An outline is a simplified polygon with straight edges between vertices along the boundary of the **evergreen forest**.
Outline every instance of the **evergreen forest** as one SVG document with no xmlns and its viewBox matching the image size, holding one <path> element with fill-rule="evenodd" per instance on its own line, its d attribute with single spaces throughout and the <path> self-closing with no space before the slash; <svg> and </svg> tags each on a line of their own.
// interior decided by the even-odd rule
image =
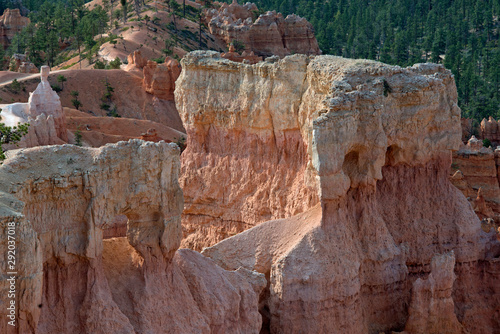
<svg viewBox="0 0 500 334">
<path fill-rule="evenodd" d="M 352 58 L 374 59 L 390 64 L 406 66 L 421 62 L 439 62 L 454 73 L 463 116 L 478 119 L 489 116 L 500 118 L 500 0 L 253 0 L 261 10 L 275 10 L 285 15 L 293 13 L 304 17 L 312 23 L 318 41 L 323 53 Z M 138 0 L 103 0 L 104 7 L 98 6 L 90 10 L 83 5 L 85 0 L 17 0 L 0 0 L 0 9 L 19 7 L 28 12 L 32 23 L 13 40 L 7 55 L 17 52 L 29 52 L 31 60 L 36 64 L 46 63 L 50 65 L 64 61 L 58 53 L 61 41 L 71 41 L 72 47 L 91 56 L 105 40 L 94 37 L 105 32 L 111 21 L 119 20 L 123 13 L 118 10 L 124 4 L 126 10 L 132 11 Z M 108 41 L 118 36 L 108 36 Z"/>
</svg>

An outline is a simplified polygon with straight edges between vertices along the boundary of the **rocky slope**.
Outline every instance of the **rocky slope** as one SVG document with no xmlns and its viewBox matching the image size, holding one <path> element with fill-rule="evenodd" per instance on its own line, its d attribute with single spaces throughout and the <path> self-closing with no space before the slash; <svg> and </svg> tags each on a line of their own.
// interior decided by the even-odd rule
<svg viewBox="0 0 500 334">
<path fill-rule="evenodd" d="M 381 331 L 402 331 L 415 313 L 435 314 L 436 310 L 426 311 L 411 293 L 412 282 L 430 275 L 434 255 L 454 250 L 456 280 L 450 293 L 450 279 L 440 286 L 447 299 L 438 307 L 443 316 L 424 319 L 431 334 L 446 324 L 457 324 L 472 333 L 494 333 L 500 325 L 494 313 L 500 306 L 500 290 L 495 276 L 499 269 L 500 246 L 493 235 L 481 231 L 481 225 L 464 196 L 448 180 L 451 152 L 460 146 L 460 113 L 453 76 L 440 65 L 422 64 L 403 69 L 372 61 L 352 60 L 329 56 L 309 57 L 298 55 L 251 65 L 229 62 L 213 52 L 192 52 L 181 61 L 183 71 L 176 84 L 176 102 L 188 134 L 188 146 L 182 157 L 181 182 L 186 200 L 183 218 L 184 244 L 199 249 L 231 234 L 267 220 L 276 218 L 221 242 L 203 252 L 227 270 L 242 267 L 264 273 L 268 279 L 268 287 L 261 297 L 261 313 L 264 317 L 264 331 L 279 333 L 325 332 L 332 333 L 377 333 Z M 450 272 L 450 261 L 438 261 L 445 272 Z"/>
<path fill-rule="evenodd" d="M 5 271 L 1 273 L 0 286 L 0 332 L 6 333 L 259 333 L 261 318 L 257 310 L 258 295 L 265 285 L 263 276 L 246 270 L 226 271 L 218 267 L 209 259 L 189 250 L 177 250 L 181 239 L 180 216 L 182 209 L 182 193 L 177 181 L 180 167 L 178 147 L 174 144 L 154 143 L 133 140 L 95 149 L 74 147 L 70 145 L 41 147 L 10 152 L 10 156 L 0 167 L 0 249 L 5 255 L 10 244 L 7 236 L 14 236 L 16 241 L 16 289 L 14 298 L 7 297 L 11 286 Z M 125 238 L 115 238 L 112 233 L 103 238 L 118 214 L 128 218 Z M 16 328 L 7 324 L 11 299 L 16 302 Z M 0 266 L 7 269 L 7 257 L 1 257 Z"/>
<path fill-rule="evenodd" d="M 205 20 L 209 28 L 210 33 L 217 39 L 228 45 L 231 43 L 242 43 L 245 50 L 265 57 L 275 55 L 281 57 L 296 53 L 311 55 L 316 55 L 321 53 L 318 44 L 314 35 L 314 30 L 311 24 L 305 19 L 295 15 L 288 15 L 285 19 L 280 12 L 271 11 L 254 18 L 255 13 L 258 9 L 255 4 L 251 3 L 240 5 L 235 1 L 230 4 L 221 4 L 219 8 L 214 8 L 205 10 Z"/>
</svg>

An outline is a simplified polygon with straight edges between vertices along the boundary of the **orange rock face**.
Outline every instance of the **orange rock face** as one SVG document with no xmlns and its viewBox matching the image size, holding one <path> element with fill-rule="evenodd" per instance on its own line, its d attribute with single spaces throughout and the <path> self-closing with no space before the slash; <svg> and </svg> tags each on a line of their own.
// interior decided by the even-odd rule
<svg viewBox="0 0 500 334">
<path fill-rule="evenodd" d="M 453 184 L 466 196 L 480 219 L 491 218 L 500 223 L 500 191 L 498 174 L 500 151 L 494 151 L 490 148 L 483 147 L 482 141 L 477 139 L 473 136 L 461 149 L 453 153 L 452 175 L 450 179 Z"/>
<path fill-rule="evenodd" d="M 484 119 L 482 121 L 480 125 L 480 135 L 482 139 L 488 139 L 493 143 L 497 145 L 500 144 L 500 123 L 490 116 L 488 120 Z"/>
<path fill-rule="evenodd" d="M 492 232 L 486 233 L 465 197 L 448 180 L 451 152 L 458 149 L 461 143 L 460 112 L 452 73 L 437 64 L 422 64 L 403 69 L 371 61 L 350 60 L 331 56 L 308 57 L 296 54 L 274 62 L 266 61 L 251 65 L 228 62 L 213 52 L 192 52 L 182 59 L 183 71 L 177 82 L 176 103 L 188 134 L 188 146 L 183 154 L 180 182 L 185 194 L 185 207 L 183 217 L 184 245 L 200 248 L 238 230 L 256 226 L 203 250 L 204 254 L 229 271 L 242 267 L 268 276 L 268 286 L 261 296 L 261 313 L 264 319 L 263 331 L 273 333 L 375 333 L 412 328 L 410 317 L 419 309 L 425 317 L 417 317 L 422 328 L 432 330 L 452 325 L 472 333 L 494 333 L 500 324 L 495 314 L 500 306 L 500 288 L 498 281 L 500 245 Z M 423 295 L 435 304 L 428 312 L 412 302 L 412 284 L 419 278 L 438 283 L 434 291 L 425 282 L 413 300 Z M 454 251 L 456 264 L 454 270 L 450 260 L 443 266 L 433 262 L 434 255 Z M 391 87 L 391 94 L 384 93 L 386 85 Z"/>
<path fill-rule="evenodd" d="M 412 299 L 409 310 L 409 317 L 404 330 L 409 333 L 422 334 L 453 334 L 468 333 L 463 326 L 457 319 L 454 309 L 454 302 L 452 296 L 452 289 L 456 277 L 454 273 L 455 257 L 453 252 L 441 255 L 437 255 L 432 258 L 431 265 L 431 272 L 426 280 L 418 278 L 413 284 L 412 295 Z"/>
<path fill-rule="evenodd" d="M 42 334 L 65 333 L 160 333 L 259 333 L 262 318 L 258 312 L 258 297 L 265 285 L 264 275 L 246 270 L 228 271 L 222 269 L 209 259 L 191 250 L 178 250 L 181 236 L 180 215 L 182 208 L 182 192 L 177 181 L 180 165 L 178 147 L 174 144 L 143 142 L 138 139 L 93 149 L 69 145 L 37 147 L 16 152 L 0 165 L 0 199 L 2 209 L 0 213 L 0 250 L 7 253 L 9 229 L 14 230 L 17 243 L 16 254 L 16 292 L 14 297 L 8 297 L 10 284 L 3 276 L 0 281 L 1 333 L 35 333 Z M 127 218 L 125 237 L 118 237 L 123 231 L 110 229 L 119 215 Z M 6 320 L 11 299 L 16 303 L 15 327 L 8 325 Z M 7 257 L 1 257 L 0 264 L 4 269 L 7 265 Z"/>
<path fill-rule="evenodd" d="M 10 44 L 11 39 L 19 32 L 30 23 L 29 18 L 21 16 L 19 9 L 5 9 L 5 10 L 2 16 L 0 16 L 0 42 L 4 48 L 7 48 Z"/>
<path fill-rule="evenodd" d="M 163 100 L 173 101 L 174 99 L 175 82 L 179 76 L 181 71 L 179 63 L 174 59 L 167 57 L 164 64 L 158 64 L 153 61 L 147 61 L 146 65 L 143 69 L 143 76 L 144 74 L 143 85 L 144 89 L 149 93 Z"/>
<path fill-rule="evenodd" d="M 129 54 L 127 58 L 128 62 L 127 69 L 143 69 L 147 64 L 148 60 L 142 56 L 141 50 L 137 50 L 130 54 Z"/>
<path fill-rule="evenodd" d="M 214 9 L 206 10 L 205 15 L 211 34 L 228 45 L 233 42 L 237 41 L 243 44 L 246 51 L 253 51 L 256 55 L 266 57 L 276 55 L 282 57 L 294 53 L 312 55 L 316 55 L 321 53 L 314 35 L 314 30 L 311 24 L 305 19 L 293 14 L 289 15 L 285 18 L 279 13 L 271 11 L 261 15 L 254 21 L 253 12 L 258 10 L 254 3 L 247 3 L 242 6 L 233 1 L 232 5 L 224 4 L 218 10 Z"/>
<path fill-rule="evenodd" d="M 250 64 L 254 64 L 258 62 L 263 60 L 262 57 L 256 56 L 253 51 L 249 52 L 245 51 L 244 50 L 242 54 L 235 52 L 235 49 L 233 44 L 231 44 L 227 53 L 222 53 L 221 56 L 222 58 L 237 62 L 244 62 Z"/>
</svg>

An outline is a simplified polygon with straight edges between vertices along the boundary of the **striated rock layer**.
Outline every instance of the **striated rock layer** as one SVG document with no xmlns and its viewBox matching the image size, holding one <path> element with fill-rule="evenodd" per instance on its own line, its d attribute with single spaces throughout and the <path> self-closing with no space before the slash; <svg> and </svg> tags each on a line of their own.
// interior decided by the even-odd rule
<svg viewBox="0 0 500 334">
<path fill-rule="evenodd" d="M 222 270 L 211 260 L 191 250 L 177 251 L 181 239 L 180 216 L 183 202 L 182 193 L 177 180 L 180 167 L 178 148 L 175 144 L 144 142 L 136 139 L 95 149 L 67 145 L 42 147 L 9 152 L 10 156 L 0 167 L 0 250 L 7 255 L 9 230 L 14 230 L 16 245 L 16 298 L 7 297 L 10 286 L 5 269 L 0 275 L 0 333 L 9 333 L 258 333 L 261 326 L 261 317 L 257 311 L 258 295 L 266 283 L 262 275 L 243 269 L 234 272 Z M 119 214 L 127 217 L 126 238 L 113 238 L 113 233 L 106 233 Z M 15 301 L 15 328 L 7 324 L 11 300 Z M 0 262 L 1 268 L 7 268 L 7 257 L 1 257 Z"/>
<path fill-rule="evenodd" d="M 460 148 L 460 115 L 453 75 L 440 65 L 420 64 L 405 69 L 373 61 L 351 60 L 330 56 L 309 57 L 296 55 L 277 61 L 249 65 L 226 61 L 213 52 L 193 52 L 182 60 L 183 71 L 177 83 L 176 101 L 188 135 L 188 146 L 182 157 L 181 183 L 186 200 L 183 218 L 185 245 L 202 248 L 238 229 L 244 229 L 270 218 L 283 218 L 269 221 L 202 251 L 226 269 L 246 268 L 264 273 L 268 279 L 268 287 L 261 297 L 261 313 L 264 318 L 264 333 L 373 333 L 403 330 L 414 309 L 410 307 L 412 282 L 430 274 L 433 255 L 454 250 L 456 257 L 456 280 L 451 293 L 452 309 L 448 301 L 434 311 L 454 311 L 459 324 L 472 333 L 493 333 L 500 327 L 495 313 L 500 307 L 500 287 L 495 276 L 499 269 L 500 246 L 491 234 L 482 233 L 480 223 L 464 196 L 448 180 L 451 152 Z M 437 328 L 451 318 L 444 317 L 428 328 Z"/>
<path fill-rule="evenodd" d="M 306 56 L 295 56 L 287 59 L 286 66 L 279 67 L 270 63 L 261 63 L 251 66 L 217 58 L 219 53 L 201 53 L 193 52 L 182 61 L 183 71 L 176 83 L 176 102 L 188 136 L 187 147 L 182 156 L 182 170 L 180 181 L 185 197 L 185 208 L 183 214 L 184 246 L 199 250 L 266 220 L 288 217 L 304 211 L 318 203 L 316 179 L 307 172 L 309 162 L 307 141 L 303 138 L 298 113 L 301 99 L 305 90 Z"/>
<path fill-rule="evenodd" d="M 453 153 L 452 175 L 450 178 L 451 182 L 464 194 L 472 205 L 474 210 L 480 219 L 489 218 L 493 219 L 500 224 L 500 188 L 499 184 L 500 154 L 500 150 L 494 151 L 490 148 L 483 147 L 483 142 L 472 136 L 467 145 L 463 145 L 459 150 Z"/>
</svg>

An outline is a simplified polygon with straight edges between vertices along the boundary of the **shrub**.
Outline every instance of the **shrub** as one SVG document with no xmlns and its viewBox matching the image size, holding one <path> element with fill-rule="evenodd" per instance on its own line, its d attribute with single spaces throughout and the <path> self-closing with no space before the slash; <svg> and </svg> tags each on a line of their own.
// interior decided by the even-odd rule
<svg viewBox="0 0 500 334">
<path fill-rule="evenodd" d="M 17 79 L 14 79 L 10 85 L 10 89 L 15 93 L 18 94 L 21 88 L 21 85 Z"/>
<path fill-rule="evenodd" d="M 78 146 L 82 146 L 82 135 L 80 130 L 79 129 L 75 131 L 75 145 Z"/>
<path fill-rule="evenodd" d="M 59 85 L 55 84 L 50 86 L 52 87 L 51 88 L 57 93 L 61 92 L 62 90 L 62 89 Z"/>
<path fill-rule="evenodd" d="M 109 63 L 109 68 L 112 69 L 119 69 L 121 64 L 122 64 L 122 63 L 119 57 L 116 57 L 114 60 Z"/>
<path fill-rule="evenodd" d="M 94 69 L 105 69 L 106 67 L 106 61 L 97 60 L 94 64 Z"/>
<path fill-rule="evenodd" d="M 491 146 L 491 142 L 488 138 L 484 138 L 486 139 L 483 139 L 483 146 L 485 147 L 489 147 Z"/>
</svg>

